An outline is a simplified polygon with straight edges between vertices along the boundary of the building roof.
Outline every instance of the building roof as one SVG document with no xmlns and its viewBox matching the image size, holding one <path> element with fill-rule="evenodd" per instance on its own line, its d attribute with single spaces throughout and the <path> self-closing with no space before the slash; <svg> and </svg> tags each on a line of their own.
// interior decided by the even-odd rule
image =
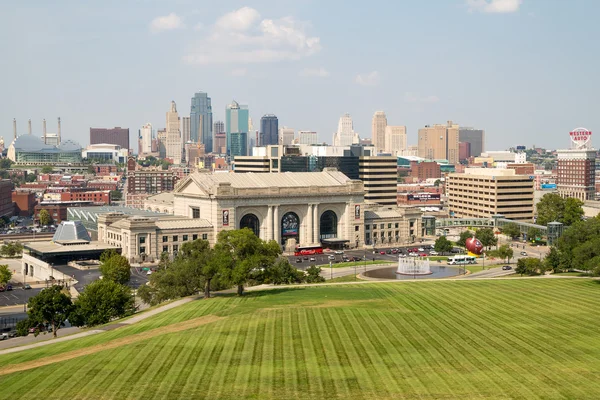
<svg viewBox="0 0 600 400">
<path fill-rule="evenodd" d="M 150 203 L 154 205 L 158 205 L 159 204 L 164 205 L 168 205 L 172 206 L 174 201 L 174 197 L 173 193 L 167 192 L 163 193 L 157 194 L 156 195 L 150 196 L 145 200 L 145 203 Z"/>
<path fill-rule="evenodd" d="M 292 188 L 317 186 L 318 187 L 345 186 L 351 180 L 344 174 L 336 170 L 327 170 L 320 172 L 294 172 L 272 173 L 230 173 L 216 174 L 196 172 L 189 176 L 199 185 L 206 188 L 217 186 L 221 183 L 229 183 L 234 188 L 244 189 L 247 188 L 268 188 L 272 187 L 283 188 Z"/>
<path fill-rule="evenodd" d="M 111 249 L 118 249 L 118 247 L 101 242 L 93 241 L 86 243 L 71 243 L 61 244 L 53 242 L 47 242 L 32 242 L 23 244 L 25 248 L 39 254 L 56 256 L 60 254 L 68 254 L 88 252 L 96 252 Z"/>
<path fill-rule="evenodd" d="M 58 147 L 44 143 L 42 139 L 36 136 L 27 134 L 19 136 L 12 142 L 11 146 L 13 146 L 17 152 L 43 152 L 48 153 L 69 152 L 73 152 L 77 153 L 81 152 L 81 146 L 77 143 L 71 140 L 67 140 L 61 143 Z"/>
<path fill-rule="evenodd" d="M 365 220 L 368 219 L 392 218 L 402 218 L 403 215 L 398 211 L 393 209 L 381 209 L 377 210 L 366 210 L 365 213 Z"/>
<path fill-rule="evenodd" d="M 80 241 L 91 242 L 91 238 L 85 227 L 83 225 L 81 221 L 63 221 L 58 226 L 52 240 L 55 242 L 60 243 L 72 241 Z"/>
<path fill-rule="evenodd" d="M 175 229 L 183 229 L 202 228 L 213 227 L 209 220 L 203 219 L 192 219 L 186 218 L 184 219 L 157 219 L 156 224 L 157 228 L 162 230 Z"/>
</svg>

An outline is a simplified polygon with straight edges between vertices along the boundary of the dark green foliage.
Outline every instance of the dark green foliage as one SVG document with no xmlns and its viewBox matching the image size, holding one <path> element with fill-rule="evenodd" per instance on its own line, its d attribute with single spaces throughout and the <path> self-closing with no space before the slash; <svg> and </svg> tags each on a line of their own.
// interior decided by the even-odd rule
<svg viewBox="0 0 600 400">
<path fill-rule="evenodd" d="M 17 336 L 26 336 L 29 334 L 29 330 L 32 326 L 32 322 L 29 318 L 25 318 L 25 319 L 18 321 L 16 325 L 16 329 Z"/>
<path fill-rule="evenodd" d="M 494 233 L 493 229 L 489 228 L 483 228 L 476 231 L 476 238 L 479 239 L 479 240 L 484 247 L 488 247 L 496 245 L 498 243 L 498 239 Z"/>
<path fill-rule="evenodd" d="M 469 230 L 467 230 L 460 233 L 460 237 L 458 241 L 455 243 L 459 246 L 464 247 L 466 246 L 466 240 L 474 236 L 473 232 Z"/>
<path fill-rule="evenodd" d="M 541 260 L 537 258 L 525 257 L 527 258 L 522 258 L 518 260 L 515 270 L 516 273 L 522 275 L 520 276 L 526 275 L 530 275 L 530 276 L 542 274 L 546 270 Z"/>
<path fill-rule="evenodd" d="M 541 225 L 546 225 L 551 222 L 556 221 L 568 226 L 580 221 L 584 214 L 582 206 L 583 206 L 583 202 L 579 199 L 571 198 L 563 199 L 560 195 L 553 193 L 548 193 L 542 197 L 536 207 L 537 209 L 537 223 Z"/>
<path fill-rule="evenodd" d="M 0 284 L 3 285 L 9 282 L 12 276 L 12 273 L 8 265 L 0 265 Z"/>
<path fill-rule="evenodd" d="M 117 283 L 124 284 L 128 282 L 130 278 L 131 274 L 131 267 L 127 259 L 123 256 L 116 254 L 107 259 L 101 264 L 100 269 L 103 279 L 110 280 Z"/>
<path fill-rule="evenodd" d="M 305 278 L 304 272 L 297 269 L 291 265 L 287 258 L 279 258 L 272 267 L 267 270 L 267 273 L 265 278 L 264 283 L 269 283 L 277 285 L 282 284 L 289 284 L 300 283 L 304 282 Z"/>
<path fill-rule="evenodd" d="M 110 194 L 111 201 L 118 201 L 122 200 L 122 192 L 119 190 L 112 190 L 111 189 Z"/>
<path fill-rule="evenodd" d="M 443 254 L 452 251 L 453 246 L 452 242 L 448 240 L 445 236 L 441 236 L 436 239 L 434 246 L 435 251 L 441 254 Z"/>
<path fill-rule="evenodd" d="M 23 245 L 19 242 L 8 242 L 0 247 L 0 254 L 1 254 L 7 257 L 13 257 L 22 253 L 23 249 Z"/>
<path fill-rule="evenodd" d="M 89 284 L 76 300 L 74 310 L 70 318 L 70 322 L 76 326 L 94 326 L 106 323 L 116 318 L 121 318 L 134 313 L 134 307 L 133 298 L 129 287 L 114 282 L 109 280 L 102 279 Z"/>
<path fill-rule="evenodd" d="M 49 225 L 52 223 L 52 219 L 49 213 L 46 209 L 42 209 L 39 213 L 39 220 L 40 224 L 44 226 Z"/>
<path fill-rule="evenodd" d="M 56 337 L 56 331 L 63 325 L 64 321 L 68 319 L 73 309 L 73 305 L 67 291 L 60 286 L 56 285 L 45 289 L 35 296 L 29 299 L 28 306 L 28 315 L 32 326 L 51 325 L 52 327 L 53 336 Z"/>
<path fill-rule="evenodd" d="M 306 269 L 306 283 L 318 283 L 325 282 L 325 278 L 320 275 L 321 271 L 321 268 L 313 265 Z"/>
<path fill-rule="evenodd" d="M 503 244 L 505 245 L 501 245 L 497 251 L 498 257 L 509 262 L 510 262 L 511 257 L 512 258 L 514 254 L 513 249 L 507 244 Z"/>
<path fill-rule="evenodd" d="M 502 233 L 512 238 L 513 239 L 520 237 L 521 234 L 519 225 L 515 223 L 512 222 L 505 225 L 500 229 Z"/>
</svg>

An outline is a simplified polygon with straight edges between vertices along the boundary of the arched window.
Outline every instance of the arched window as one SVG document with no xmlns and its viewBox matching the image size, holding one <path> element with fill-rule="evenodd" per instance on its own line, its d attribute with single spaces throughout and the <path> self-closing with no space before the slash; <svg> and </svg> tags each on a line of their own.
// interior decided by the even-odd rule
<svg viewBox="0 0 600 400">
<path fill-rule="evenodd" d="M 247 228 L 248 228 L 253 231 L 254 234 L 258 237 L 260 237 L 260 225 L 259 220 L 257 216 L 253 214 L 247 214 L 242 217 L 242 218 L 240 222 L 240 229 Z"/>
<path fill-rule="evenodd" d="M 338 219 L 336 213 L 330 210 L 327 210 L 321 215 L 320 220 L 320 237 L 319 235 L 320 240 L 326 239 L 337 238 L 337 231 Z"/>
<path fill-rule="evenodd" d="M 296 213 L 292 212 L 288 212 L 282 217 L 281 222 L 281 244 L 285 244 L 288 239 L 295 239 L 297 244 L 300 244 L 299 237 L 300 219 Z"/>
</svg>

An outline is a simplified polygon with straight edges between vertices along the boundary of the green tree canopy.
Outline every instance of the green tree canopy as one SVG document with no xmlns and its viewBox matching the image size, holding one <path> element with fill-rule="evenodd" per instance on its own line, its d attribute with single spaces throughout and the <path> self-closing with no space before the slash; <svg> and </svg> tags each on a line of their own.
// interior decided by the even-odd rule
<svg viewBox="0 0 600 400">
<path fill-rule="evenodd" d="M 215 247 L 217 257 L 223 268 L 224 275 L 232 285 L 236 285 L 238 289 L 238 295 L 242 295 L 244 290 L 244 285 L 256 274 L 262 274 L 262 271 L 271 267 L 281 253 L 281 248 L 275 241 L 265 242 L 259 238 L 248 228 L 236 230 L 224 230 L 219 233 Z"/>
<path fill-rule="evenodd" d="M 111 201 L 118 201 L 122 200 L 122 192 L 119 190 L 112 190 L 111 189 L 110 194 Z"/>
<path fill-rule="evenodd" d="M 517 266 L 514 271 L 522 276 L 525 275 L 538 275 L 544 272 L 544 266 L 541 260 L 537 258 L 525 257 L 527 258 L 520 258 L 517 263 Z"/>
<path fill-rule="evenodd" d="M 500 246 L 497 252 L 499 257 L 508 262 L 510 262 L 510 260 L 513 256 L 514 254 L 513 249 L 507 244 L 505 244 Z"/>
<path fill-rule="evenodd" d="M 579 199 L 571 198 L 563 199 L 560 195 L 553 193 L 548 193 L 541 198 L 536 207 L 537 209 L 537 223 L 541 225 L 546 225 L 551 222 L 556 221 L 568 226 L 580 221 L 584 214 L 582 206 L 583 206 L 583 202 Z"/>
<path fill-rule="evenodd" d="M 48 165 L 42 167 L 41 172 L 45 174 L 48 174 L 53 172 L 53 167 Z"/>
<path fill-rule="evenodd" d="M 534 227 L 530 227 L 529 229 L 528 227 L 527 235 L 529 240 L 534 240 L 541 237 L 542 235 L 542 231 L 539 229 Z"/>
<path fill-rule="evenodd" d="M 30 298 L 28 304 L 28 317 L 31 322 L 31 326 L 38 327 L 42 325 L 49 324 L 52 326 L 53 336 L 57 336 L 57 331 L 69 317 L 73 309 L 73 305 L 70 297 L 64 289 L 60 286 L 56 285 L 45 289 L 35 296 Z"/>
<path fill-rule="evenodd" d="M 292 266 L 287 258 L 278 258 L 276 262 L 267 271 L 265 279 L 265 283 L 269 283 L 277 285 L 282 284 L 288 284 L 301 283 L 305 281 L 305 276 L 304 272 L 299 270 Z"/>
<path fill-rule="evenodd" d="M 448 240 L 445 236 L 441 236 L 436 239 L 434 246 L 435 251 L 442 254 L 447 252 L 451 252 L 453 248 L 453 246 L 452 242 Z"/>
<path fill-rule="evenodd" d="M 0 247 L 0 254 L 1 254 L 7 257 L 13 257 L 22 253 L 23 249 L 23 245 L 19 242 L 10 242 L 5 244 Z"/>
<path fill-rule="evenodd" d="M 49 213 L 46 209 L 42 209 L 39 213 L 39 220 L 41 225 L 46 226 L 44 225 L 49 225 L 52 223 L 52 219 Z"/>
<path fill-rule="evenodd" d="M 513 222 L 512 222 L 505 225 L 501 228 L 501 232 L 506 235 L 512 238 L 513 239 L 518 237 L 522 234 L 521 233 L 519 225 Z"/>
<path fill-rule="evenodd" d="M 580 200 L 575 198 L 568 198 L 565 199 L 563 219 L 558 222 L 562 222 L 565 225 L 570 226 L 577 222 L 581 221 L 584 214 L 583 207 L 584 203 Z"/>
<path fill-rule="evenodd" d="M 484 247 L 489 247 L 497 244 L 498 240 L 495 234 L 494 233 L 493 229 L 489 228 L 483 228 L 476 231 L 476 238 L 479 239 L 479 240 Z"/>
<path fill-rule="evenodd" d="M 8 283 L 12 277 L 12 272 L 9 267 L 8 265 L 0 265 L 0 285 L 4 285 Z"/>
<path fill-rule="evenodd" d="M 131 274 L 131 267 L 126 257 L 117 254 L 113 255 L 102 263 L 100 267 L 100 270 L 103 276 L 103 279 L 109 280 L 117 283 L 124 284 L 128 282 L 130 278 Z"/>
<path fill-rule="evenodd" d="M 314 265 L 313 265 L 306 269 L 306 282 L 309 283 L 318 283 L 325 282 L 325 278 L 320 275 L 321 273 L 321 268 Z"/>
<path fill-rule="evenodd" d="M 121 318 L 134 313 L 134 303 L 130 288 L 109 280 L 102 279 L 89 284 L 79 296 L 74 304 L 74 310 L 69 319 L 72 324 L 76 326 L 94 326 L 106 323 L 116 318 Z"/>
</svg>

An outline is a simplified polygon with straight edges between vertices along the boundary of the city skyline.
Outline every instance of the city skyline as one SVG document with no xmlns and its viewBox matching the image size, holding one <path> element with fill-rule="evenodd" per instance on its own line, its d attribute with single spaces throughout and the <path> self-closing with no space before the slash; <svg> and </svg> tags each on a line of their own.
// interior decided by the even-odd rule
<svg viewBox="0 0 600 400">
<path fill-rule="evenodd" d="M 127 2 L 88 6 L 91 12 L 61 3 L 48 5 L 36 0 L 24 6 L 7 4 L 0 7 L 7 20 L 0 31 L 12 40 L 0 42 L 0 49 L 13 60 L 5 65 L 5 76 L 10 76 L 0 109 L 0 135 L 9 142 L 13 117 L 19 121 L 19 133 L 23 135 L 28 118 L 35 122 L 33 134 L 41 137 L 41 121 L 59 114 L 63 119 L 63 138 L 77 140 L 91 127 L 123 126 L 130 129 L 130 142 L 135 143 L 138 128 L 149 121 L 160 130 L 165 101 L 173 99 L 184 106 L 196 91 L 209 92 L 215 107 L 214 119 L 224 120 L 224 107 L 234 98 L 249 106 L 254 121 L 267 113 L 277 114 L 282 125 L 318 132 L 319 141 L 330 142 L 339 116 L 348 111 L 361 138 L 369 137 L 372 113 L 382 109 L 390 121 L 407 127 L 408 145 L 415 145 L 419 128 L 452 120 L 461 126 L 471 126 L 486 130 L 486 149 L 538 144 L 553 149 L 567 146 L 563 134 L 580 125 L 594 131 L 600 120 L 593 111 L 600 105 L 594 95 L 600 87 L 594 71 L 594 37 L 599 36 L 596 25 L 580 23 L 576 29 L 557 32 L 554 27 L 568 21 L 587 21 L 600 7 L 596 2 L 484 1 L 433 1 L 428 5 L 377 1 L 368 7 L 344 7 L 342 2 L 331 1 L 319 9 L 315 3 L 237 2 L 215 5 L 183 1 L 141 9 Z M 365 24 L 346 35 L 336 35 L 340 22 L 364 16 Z M 249 41 L 248 52 L 224 39 L 236 33 Z M 355 45 L 366 54 L 348 66 L 341 54 L 352 54 Z M 149 54 L 158 52 L 166 54 L 151 64 L 144 62 Z M 420 25 L 425 22 L 432 28 L 414 35 Z M 431 55 L 441 55 L 444 62 L 428 62 Z M 389 23 L 399 16 L 406 20 L 401 26 Z M 280 36 L 285 29 L 298 34 L 293 37 Z M 336 19 L 330 22 L 327 17 L 335 9 Z M 451 30 L 441 22 L 455 21 Z M 233 31 L 232 21 L 242 21 Z M 499 3 L 513 5 L 501 10 Z M 45 68 L 37 67 L 42 56 Z M 47 19 L 61 22 L 49 26 Z M 268 52 L 256 51 L 264 44 Z M 104 18 L 108 23 L 98 24 L 98 18 Z M 376 9 L 378 18 L 370 18 Z"/>
</svg>

